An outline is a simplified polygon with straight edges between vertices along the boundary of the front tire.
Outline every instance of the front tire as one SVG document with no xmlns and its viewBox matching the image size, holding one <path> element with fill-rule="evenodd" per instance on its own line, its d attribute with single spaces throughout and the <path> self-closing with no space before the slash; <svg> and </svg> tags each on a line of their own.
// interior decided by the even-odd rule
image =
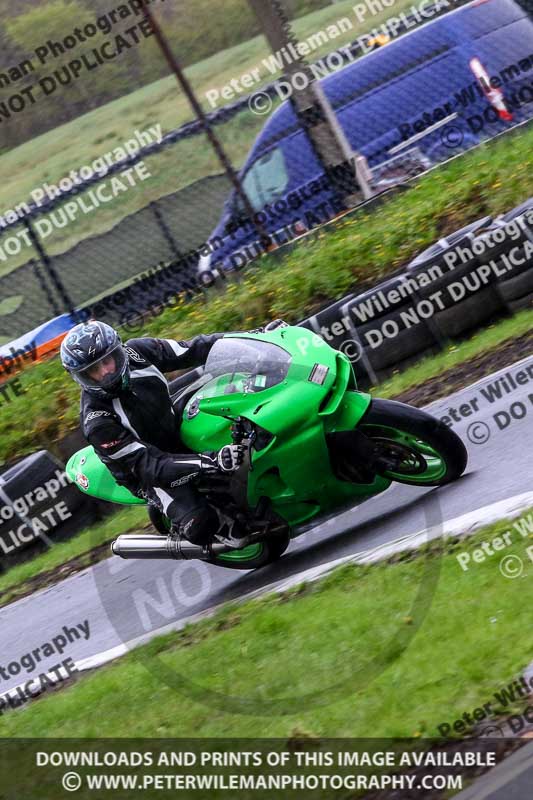
<svg viewBox="0 0 533 800">
<path fill-rule="evenodd" d="M 462 475 L 467 465 L 468 457 L 466 449 L 461 439 L 450 428 L 424 411 L 396 401 L 375 399 L 371 404 L 357 427 L 370 438 L 379 443 L 384 449 L 397 454 L 405 453 L 405 459 L 397 470 L 388 470 L 381 473 L 385 477 L 396 482 L 418 486 L 440 486 L 455 480 Z"/>
</svg>

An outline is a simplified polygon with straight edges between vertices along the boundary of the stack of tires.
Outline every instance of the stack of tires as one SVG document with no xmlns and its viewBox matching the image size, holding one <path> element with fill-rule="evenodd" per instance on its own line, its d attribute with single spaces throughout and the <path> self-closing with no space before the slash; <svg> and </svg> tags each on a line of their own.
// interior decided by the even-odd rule
<svg viewBox="0 0 533 800">
<path fill-rule="evenodd" d="M 481 280 L 478 273 L 479 268 L 491 257 L 486 248 L 478 245 L 482 234 L 488 231 L 493 223 L 491 217 L 485 217 L 457 231 L 426 249 L 410 262 L 407 268 L 407 275 L 414 277 L 421 283 L 424 275 L 432 275 L 432 279 L 416 291 L 421 300 L 429 300 L 433 295 L 433 303 L 436 309 L 432 319 L 435 333 L 441 340 L 459 336 L 489 320 L 504 308 L 501 297 L 496 287 L 496 275 L 492 274 Z"/>
<path fill-rule="evenodd" d="M 498 265 L 502 274 L 497 278 L 496 287 L 500 295 L 502 303 L 508 311 L 515 312 L 533 306 L 533 196 L 523 203 L 495 220 L 490 232 L 493 240 L 500 234 L 503 240 L 495 251 L 494 255 L 498 260 Z"/>
<path fill-rule="evenodd" d="M 357 377 L 364 381 L 368 376 L 373 383 L 393 368 L 405 366 L 424 352 L 441 348 L 449 338 L 459 337 L 488 322 L 506 310 L 513 312 L 531 305 L 533 298 L 533 197 L 499 218 L 484 217 L 458 230 L 427 248 L 408 264 L 405 273 L 396 276 L 359 295 L 347 295 L 299 324 L 319 334 L 333 347 L 347 354 L 352 361 Z"/>
<path fill-rule="evenodd" d="M 417 299 L 404 275 L 398 275 L 359 295 L 350 299 L 342 305 L 341 310 L 343 317 L 350 320 L 354 337 L 361 345 L 360 361 L 364 364 L 372 379 L 375 380 L 375 374 L 409 360 L 423 352 L 439 344 L 428 317 L 418 309 Z"/>
<path fill-rule="evenodd" d="M 24 458 L 0 474 L 0 565 L 6 566 L 28 557 L 47 548 L 51 541 L 68 538 L 98 518 L 98 512 L 92 498 L 86 496 L 73 484 L 68 481 L 62 464 L 48 451 L 41 450 Z"/>
<path fill-rule="evenodd" d="M 334 349 L 341 350 L 345 341 L 348 336 L 348 332 L 342 320 L 341 308 L 353 295 L 349 294 L 318 312 L 318 313 L 299 323 L 298 324 L 322 336 Z"/>
</svg>

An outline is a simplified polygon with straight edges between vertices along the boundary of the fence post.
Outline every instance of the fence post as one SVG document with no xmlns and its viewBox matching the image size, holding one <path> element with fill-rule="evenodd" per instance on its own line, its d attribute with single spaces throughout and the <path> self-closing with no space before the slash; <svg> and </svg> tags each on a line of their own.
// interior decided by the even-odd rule
<svg viewBox="0 0 533 800">
<path fill-rule="evenodd" d="M 284 64 L 284 73 L 289 77 L 304 73 L 307 79 L 306 85 L 301 88 L 294 86 L 290 101 L 318 159 L 345 208 L 353 206 L 372 196 L 373 192 L 361 160 L 362 156 L 353 150 L 320 83 L 315 78 L 307 62 L 302 56 L 298 47 L 299 43 L 292 31 L 291 24 L 281 0 L 247 0 L 260 23 L 274 54 L 289 51 L 293 57 L 289 62 Z"/>
<path fill-rule="evenodd" d="M 26 217 L 24 222 L 33 245 L 38 254 L 44 269 L 57 291 L 63 302 L 64 310 L 71 314 L 75 313 L 74 305 L 58 275 L 35 230 L 32 221 L 30 217 Z"/>
<path fill-rule="evenodd" d="M 181 259 L 182 254 L 162 214 L 157 201 L 152 201 L 149 205 L 153 212 L 157 222 L 160 227 L 164 237 L 167 242 L 172 253 L 177 260 Z"/>
<path fill-rule="evenodd" d="M 221 143 L 215 134 L 209 120 L 206 115 L 178 61 L 172 51 L 151 8 L 148 4 L 150 0 L 140 0 L 143 11 L 149 21 L 154 33 L 157 42 L 168 65 L 175 76 L 193 110 L 201 124 L 214 151 L 233 186 L 237 195 L 242 201 L 247 217 L 251 220 L 258 235 L 262 237 L 270 238 L 263 225 L 257 220 L 255 211 L 230 160 L 227 155 Z"/>
<path fill-rule="evenodd" d="M 40 267 L 38 263 L 35 259 L 31 259 L 30 263 L 36 276 L 40 286 L 48 301 L 50 307 L 55 316 L 61 316 L 61 310 L 46 281 L 43 275 Z"/>
</svg>

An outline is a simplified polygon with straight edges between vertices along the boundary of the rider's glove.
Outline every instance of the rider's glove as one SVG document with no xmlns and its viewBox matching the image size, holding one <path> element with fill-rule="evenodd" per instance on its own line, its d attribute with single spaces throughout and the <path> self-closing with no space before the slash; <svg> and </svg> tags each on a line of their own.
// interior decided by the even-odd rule
<svg viewBox="0 0 533 800">
<path fill-rule="evenodd" d="M 243 463 L 245 450 L 243 445 L 239 445 L 232 444 L 223 447 L 217 455 L 217 461 L 220 470 L 224 472 L 235 472 L 241 465 Z"/>
<path fill-rule="evenodd" d="M 226 473 L 231 473 L 238 469 L 242 463 L 244 458 L 244 445 L 225 445 L 218 453 L 202 455 L 202 470 L 208 472 L 220 471 Z"/>
</svg>

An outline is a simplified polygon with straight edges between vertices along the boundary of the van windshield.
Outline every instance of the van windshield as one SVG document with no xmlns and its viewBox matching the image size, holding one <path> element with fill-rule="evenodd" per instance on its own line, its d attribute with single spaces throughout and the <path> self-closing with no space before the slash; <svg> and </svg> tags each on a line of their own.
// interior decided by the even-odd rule
<svg viewBox="0 0 533 800">
<path fill-rule="evenodd" d="M 283 196 L 289 182 L 289 176 L 284 155 L 282 149 L 278 147 L 261 156 L 246 173 L 243 182 L 243 187 L 250 202 L 256 212 Z M 239 212 L 244 212 L 241 198 L 236 195 L 235 210 Z"/>
</svg>

